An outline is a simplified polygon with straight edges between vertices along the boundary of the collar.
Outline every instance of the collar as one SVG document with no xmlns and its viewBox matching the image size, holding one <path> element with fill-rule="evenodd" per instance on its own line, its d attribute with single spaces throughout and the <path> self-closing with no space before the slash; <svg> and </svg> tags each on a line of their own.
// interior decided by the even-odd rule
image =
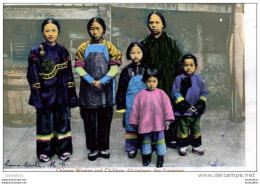
<svg viewBox="0 0 260 184">
<path fill-rule="evenodd" d="M 166 38 L 164 37 L 168 34 L 166 32 L 162 31 L 162 33 L 160 37 L 156 38 L 152 35 L 150 33 L 149 37 L 150 39 L 155 40 L 160 40 L 164 38 Z"/>
<path fill-rule="evenodd" d="M 90 42 L 92 44 L 105 44 L 105 40 L 102 38 L 101 38 L 98 43 L 94 43 L 91 38 Z"/>
<path fill-rule="evenodd" d="M 39 45 L 42 45 L 47 48 L 52 48 L 57 46 L 58 45 L 57 41 L 56 44 L 52 46 L 52 45 L 47 44 L 46 42 L 43 42 Z"/>
</svg>

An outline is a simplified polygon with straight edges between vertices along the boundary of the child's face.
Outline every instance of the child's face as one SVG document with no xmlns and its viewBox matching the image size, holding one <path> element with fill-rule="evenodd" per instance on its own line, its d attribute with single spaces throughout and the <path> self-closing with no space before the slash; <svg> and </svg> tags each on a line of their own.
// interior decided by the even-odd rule
<svg viewBox="0 0 260 184">
<path fill-rule="evenodd" d="M 151 16 L 149 20 L 149 30 L 150 30 L 152 35 L 160 35 L 162 32 L 163 28 L 163 24 L 161 19 L 158 15 L 155 14 L 151 15 Z"/>
<path fill-rule="evenodd" d="M 146 84 L 147 88 L 152 91 L 152 90 L 156 89 L 156 88 L 158 84 L 158 79 L 155 77 L 151 77 L 147 79 Z"/>
<path fill-rule="evenodd" d="M 46 42 L 51 45 L 54 45 L 55 44 L 58 37 L 58 29 L 56 25 L 52 23 L 49 23 L 45 25 L 43 31 L 43 33 L 42 33 L 45 40 L 45 42 Z"/>
<path fill-rule="evenodd" d="M 184 62 L 183 66 L 184 72 L 188 75 L 192 75 L 195 71 L 196 67 L 194 61 L 195 60 L 188 58 L 190 59 L 185 59 Z"/>
<path fill-rule="evenodd" d="M 91 26 L 89 30 L 90 35 L 93 40 L 95 41 L 99 41 L 103 36 L 103 28 L 98 22 L 94 21 Z"/>
<path fill-rule="evenodd" d="M 130 57 L 133 63 L 139 65 L 141 60 L 142 60 L 143 56 L 142 50 L 136 45 L 131 49 L 130 53 Z"/>
</svg>

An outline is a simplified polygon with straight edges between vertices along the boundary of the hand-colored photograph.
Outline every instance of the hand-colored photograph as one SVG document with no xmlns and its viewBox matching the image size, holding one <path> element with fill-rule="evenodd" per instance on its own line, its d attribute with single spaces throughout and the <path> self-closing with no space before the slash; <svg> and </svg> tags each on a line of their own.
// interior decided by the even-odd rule
<svg viewBox="0 0 260 184">
<path fill-rule="evenodd" d="M 256 161 L 256 143 L 247 144 L 246 140 L 248 132 L 246 128 L 247 110 L 246 66 L 245 43 L 245 4 L 226 4 L 196 3 L 192 4 L 172 3 L 96 3 L 94 4 L 3 4 L 3 171 L 8 172 L 30 171 L 47 172 L 153 172 L 157 171 L 174 172 L 197 171 L 256 171 L 256 165 L 248 168 L 246 154 Z M 256 130 L 251 130 L 250 134 L 256 135 Z M 256 127 L 256 121 L 251 123 Z M 254 107 L 255 101 L 250 104 Z"/>
</svg>

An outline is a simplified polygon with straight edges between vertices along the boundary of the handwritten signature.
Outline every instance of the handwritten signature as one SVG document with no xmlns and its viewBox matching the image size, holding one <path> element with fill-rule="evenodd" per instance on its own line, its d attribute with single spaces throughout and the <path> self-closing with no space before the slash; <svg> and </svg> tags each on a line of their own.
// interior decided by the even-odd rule
<svg viewBox="0 0 260 184">
<path fill-rule="evenodd" d="M 60 162 L 52 161 L 51 163 L 47 165 L 43 165 L 39 162 L 37 161 L 33 163 L 31 163 L 28 161 L 25 162 L 21 164 L 15 164 L 10 162 L 12 161 L 8 160 L 5 163 L 5 167 L 27 167 L 25 168 L 35 167 L 39 168 L 44 167 L 54 168 L 59 167 L 63 167 L 67 166 L 66 161 L 67 160 Z"/>
</svg>

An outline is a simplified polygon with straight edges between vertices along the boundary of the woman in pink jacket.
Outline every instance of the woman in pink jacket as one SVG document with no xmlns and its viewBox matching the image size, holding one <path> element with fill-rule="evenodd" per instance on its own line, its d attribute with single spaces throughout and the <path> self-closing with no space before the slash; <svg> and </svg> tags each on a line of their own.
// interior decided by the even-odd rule
<svg viewBox="0 0 260 184">
<path fill-rule="evenodd" d="M 152 142 L 154 142 L 156 150 L 157 158 L 157 162 L 156 167 L 163 167 L 164 158 L 163 158 L 166 153 L 166 147 L 164 134 L 164 130 L 167 129 L 170 124 L 174 119 L 174 116 L 170 100 L 166 93 L 163 90 L 156 88 L 158 84 L 158 80 L 160 79 L 157 69 L 147 69 L 145 72 L 142 80 L 147 85 L 147 89 L 140 91 L 135 97 L 130 116 L 130 124 L 138 126 L 138 132 L 142 137 L 141 153 L 142 155 L 143 165 L 146 166 L 151 162 L 152 148 Z"/>
</svg>

